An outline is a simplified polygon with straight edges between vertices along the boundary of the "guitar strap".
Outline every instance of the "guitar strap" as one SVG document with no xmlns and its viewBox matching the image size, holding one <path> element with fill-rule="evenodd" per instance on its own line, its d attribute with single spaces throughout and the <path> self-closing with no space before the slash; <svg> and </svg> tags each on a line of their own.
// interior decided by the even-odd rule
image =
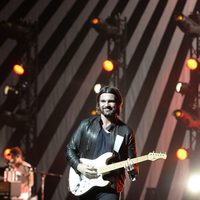
<svg viewBox="0 0 200 200">
<path fill-rule="evenodd" d="M 123 136 L 119 135 L 117 135 L 115 139 L 114 147 L 113 150 L 117 153 L 118 153 L 123 142 L 124 138 Z"/>
</svg>

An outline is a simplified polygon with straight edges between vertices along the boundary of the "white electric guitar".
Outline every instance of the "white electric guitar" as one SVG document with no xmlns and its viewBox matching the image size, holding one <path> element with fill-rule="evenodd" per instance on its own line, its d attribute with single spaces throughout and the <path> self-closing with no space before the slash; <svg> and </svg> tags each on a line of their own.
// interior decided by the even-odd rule
<svg viewBox="0 0 200 200">
<path fill-rule="evenodd" d="M 97 169 L 99 177 L 90 179 L 83 175 L 77 174 L 73 168 L 71 166 L 69 173 L 69 189 L 75 196 L 79 196 L 85 193 L 95 186 L 103 187 L 107 185 L 108 185 L 109 181 L 103 179 L 103 175 L 113 170 L 119 169 L 120 168 L 124 168 L 127 162 L 127 160 L 118 162 L 117 163 L 107 164 L 109 165 L 106 164 L 109 159 L 111 159 L 113 154 L 110 152 L 108 152 L 93 160 L 82 158 L 80 160 L 82 163 L 90 165 Z M 138 157 L 129 160 L 134 164 L 135 164 L 146 161 L 147 160 L 154 161 L 158 159 L 166 159 L 167 157 L 166 153 L 157 153 L 153 152 L 146 155 Z"/>
</svg>

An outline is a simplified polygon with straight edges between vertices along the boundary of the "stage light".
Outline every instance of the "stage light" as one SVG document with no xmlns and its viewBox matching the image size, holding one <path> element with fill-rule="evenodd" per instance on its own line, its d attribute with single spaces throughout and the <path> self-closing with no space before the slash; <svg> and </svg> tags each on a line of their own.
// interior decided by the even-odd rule
<svg viewBox="0 0 200 200">
<path fill-rule="evenodd" d="M 181 122 L 184 125 L 189 128 L 194 129 L 200 130 L 200 119 L 195 119 L 192 115 L 185 111 L 180 109 L 178 109 L 174 111 L 173 114 L 177 120 Z"/>
<path fill-rule="evenodd" d="M 189 154 L 188 150 L 184 148 L 180 148 L 176 151 L 176 155 L 177 159 L 182 160 L 184 160 L 188 158 Z"/>
<path fill-rule="evenodd" d="M 8 160 L 12 159 L 11 158 L 11 154 L 10 156 L 11 149 L 9 148 L 8 148 L 6 149 L 5 149 L 3 154 L 5 159 Z"/>
<path fill-rule="evenodd" d="M 13 67 L 13 71 L 18 75 L 23 75 L 25 71 L 24 67 L 22 66 L 24 65 L 19 64 L 15 64 Z"/>
<path fill-rule="evenodd" d="M 19 91 L 13 86 L 11 86 L 7 85 L 6 87 L 5 85 L 4 92 L 5 97 L 6 96 L 10 95 L 11 96 L 15 96 L 19 95 Z"/>
<path fill-rule="evenodd" d="M 174 116 L 178 119 L 182 118 L 184 116 L 182 110 L 175 110 L 173 113 Z"/>
<path fill-rule="evenodd" d="M 190 124 L 193 120 L 192 116 L 188 113 L 180 109 L 178 109 L 174 111 L 173 114 L 177 120 L 178 120 L 183 124 L 188 127 L 190 126 Z"/>
<path fill-rule="evenodd" d="M 190 35 L 196 36 L 200 35 L 200 25 L 194 21 L 189 17 L 187 16 L 185 16 L 182 14 L 176 17 L 176 21 L 178 26 L 181 30 L 182 31 L 187 34 L 192 34 Z"/>
<path fill-rule="evenodd" d="M 111 60 L 105 60 L 103 63 L 103 69 L 108 72 L 112 72 L 114 70 L 115 66 L 114 62 Z"/>
<path fill-rule="evenodd" d="M 178 15 L 176 20 L 179 22 L 182 22 L 184 18 L 183 15 Z"/>
<path fill-rule="evenodd" d="M 199 66 L 199 61 L 197 59 L 193 58 L 189 58 L 188 60 L 187 58 L 186 64 L 189 69 L 193 71 L 197 69 Z"/>
<path fill-rule="evenodd" d="M 8 86 L 10 85 L 5 86 L 4 90 L 4 94 L 5 96 L 14 97 L 21 96 L 25 93 L 29 86 L 28 82 L 26 81 L 22 83 L 17 87 L 18 86 L 14 87 L 16 86 Z"/>
<path fill-rule="evenodd" d="M 192 90 L 191 85 L 187 83 L 182 82 L 178 82 L 176 86 L 176 92 L 179 93 L 183 95 L 190 93 Z"/>
<path fill-rule="evenodd" d="M 100 23 L 100 19 L 98 18 L 93 18 L 91 21 L 92 24 L 95 25 L 99 24 Z"/>
<path fill-rule="evenodd" d="M 95 84 L 94 89 L 94 91 L 97 95 L 99 93 L 102 86 L 100 85 L 102 84 Z"/>
<path fill-rule="evenodd" d="M 196 194 L 200 193 L 200 174 L 192 174 L 189 178 L 187 183 L 187 187 L 190 192 Z"/>
<path fill-rule="evenodd" d="M 96 110 L 92 110 L 90 113 L 91 116 L 96 116 L 97 115 L 97 111 Z"/>
<path fill-rule="evenodd" d="M 110 17 L 109 17 L 104 20 L 96 17 L 92 19 L 90 23 L 91 23 L 91 24 L 98 33 L 101 33 L 109 37 L 118 36 L 120 35 L 120 33 L 116 20 L 117 22 L 117 19 L 113 19 Z"/>
</svg>

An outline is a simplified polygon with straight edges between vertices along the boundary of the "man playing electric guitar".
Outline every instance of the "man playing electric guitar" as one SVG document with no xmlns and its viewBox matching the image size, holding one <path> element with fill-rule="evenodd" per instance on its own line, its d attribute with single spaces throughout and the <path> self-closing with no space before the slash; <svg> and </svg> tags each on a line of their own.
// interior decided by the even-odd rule
<svg viewBox="0 0 200 200">
<path fill-rule="evenodd" d="M 72 193 L 79 197 L 80 200 L 98 199 L 99 200 L 120 200 L 120 194 L 123 188 L 125 179 L 125 170 L 127 171 L 131 180 L 135 180 L 139 172 L 138 165 L 131 162 L 129 159 L 136 158 L 136 154 L 135 133 L 123 122 L 119 118 L 120 111 L 123 100 L 119 90 L 114 87 L 107 86 L 102 88 L 97 96 L 97 110 L 100 116 L 91 117 L 82 121 L 77 129 L 72 136 L 69 143 L 67 144 L 66 153 L 66 158 L 74 172 L 79 178 L 82 184 L 82 186 L 78 184 L 73 189 Z M 126 161 L 122 168 L 118 168 L 109 172 L 103 177 L 108 181 L 103 181 L 101 174 L 99 170 L 99 166 L 103 165 L 109 160 L 108 162 L 117 163 L 115 162 Z M 85 186 L 87 189 L 83 190 Z M 84 178 L 85 182 L 82 181 Z"/>
</svg>

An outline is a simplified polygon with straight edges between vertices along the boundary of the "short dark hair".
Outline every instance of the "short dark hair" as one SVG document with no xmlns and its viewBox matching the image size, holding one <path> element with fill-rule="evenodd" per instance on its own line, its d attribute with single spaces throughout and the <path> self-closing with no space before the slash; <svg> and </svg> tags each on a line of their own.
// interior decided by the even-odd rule
<svg viewBox="0 0 200 200">
<path fill-rule="evenodd" d="M 110 93 L 114 95 L 115 97 L 116 102 L 118 106 L 117 114 L 119 115 L 120 113 L 120 109 L 122 105 L 123 101 L 123 99 L 121 93 L 118 88 L 117 88 L 113 86 L 105 86 L 101 88 L 97 96 L 96 103 L 96 108 L 98 113 L 99 111 L 99 99 L 101 94 L 106 93 Z"/>
<path fill-rule="evenodd" d="M 10 152 L 10 155 L 15 157 L 22 156 L 23 156 L 22 150 L 18 147 L 13 147 Z"/>
</svg>

